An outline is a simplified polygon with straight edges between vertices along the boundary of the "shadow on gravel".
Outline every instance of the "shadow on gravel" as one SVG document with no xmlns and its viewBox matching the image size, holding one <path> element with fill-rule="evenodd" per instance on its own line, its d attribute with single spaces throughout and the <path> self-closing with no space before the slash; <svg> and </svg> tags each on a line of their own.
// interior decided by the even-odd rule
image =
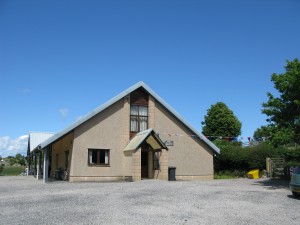
<svg viewBox="0 0 300 225">
<path fill-rule="evenodd" d="M 300 200 L 299 196 L 298 198 L 292 195 L 287 195 L 287 197 L 292 199 L 299 200 Z"/>
<path fill-rule="evenodd" d="M 290 180 L 276 179 L 263 179 L 265 180 L 260 180 L 256 181 L 253 185 L 258 185 L 263 187 L 267 189 L 273 190 L 280 189 L 285 189 L 289 190 L 289 186 Z"/>
</svg>

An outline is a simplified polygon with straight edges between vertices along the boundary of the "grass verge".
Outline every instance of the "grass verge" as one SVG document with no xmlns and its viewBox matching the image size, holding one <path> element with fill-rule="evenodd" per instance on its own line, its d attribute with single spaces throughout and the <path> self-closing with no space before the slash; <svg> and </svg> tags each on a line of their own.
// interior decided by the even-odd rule
<svg viewBox="0 0 300 225">
<path fill-rule="evenodd" d="M 238 177 L 230 175 L 215 174 L 214 177 L 214 179 L 234 179 L 238 178 Z"/>
<path fill-rule="evenodd" d="M 244 171 L 240 171 L 234 170 L 236 171 L 229 171 L 225 170 L 223 171 L 215 172 L 214 177 L 214 179 L 234 179 L 242 177 L 246 177 L 246 172 Z"/>
<path fill-rule="evenodd" d="M 25 167 L 21 166 L 4 166 L 2 173 L 0 175 L 3 176 L 17 176 L 19 175 L 24 171 Z"/>
</svg>

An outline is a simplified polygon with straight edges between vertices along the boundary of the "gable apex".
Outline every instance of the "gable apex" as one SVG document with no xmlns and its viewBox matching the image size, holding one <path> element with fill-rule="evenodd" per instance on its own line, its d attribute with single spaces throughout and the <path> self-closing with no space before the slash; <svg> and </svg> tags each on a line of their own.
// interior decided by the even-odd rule
<svg viewBox="0 0 300 225">
<path fill-rule="evenodd" d="M 181 122 L 200 138 L 214 153 L 219 154 L 220 152 L 219 148 L 217 147 L 201 133 L 194 128 L 178 113 L 168 104 L 157 94 L 145 83 L 142 81 L 140 81 L 135 84 L 103 104 L 84 116 L 79 120 L 57 133 L 41 143 L 41 148 L 43 149 L 52 143 L 59 139 L 73 130 L 77 127 L 93 117 L 107 108 L 136 90 L 140 88 L 144 90 L 163 106 L 165 108 Z"/>
</svg>

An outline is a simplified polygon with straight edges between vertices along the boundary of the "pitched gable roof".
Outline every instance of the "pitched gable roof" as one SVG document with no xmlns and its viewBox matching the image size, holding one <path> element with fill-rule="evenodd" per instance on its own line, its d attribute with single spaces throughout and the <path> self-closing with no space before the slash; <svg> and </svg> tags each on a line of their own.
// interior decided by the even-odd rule
<svg viewBox="0 0 300 225">
<path fill-rule="evenodd" d="M 159 137 L 151 127 L 150 129 L 143 131 L 139 132 L 129 143 L 125 148 L 124 151 L 129 151 L 138 149 L 145 140 L 146 142 L 146 143 L 150 145 L 153 150 L 159 150 L 164 149 L 168 150 L 168 149 L 161 139 Z"/>
<path fill-rule="evenodd" d="M 97 108 L 86 115 L 79 120 L 67 127 L 61 131 L 53 135 L 53 136 L 41 143 L 41 148 L 44 148 L 70 132 L 77 127 L 88 120 L 104 110 L 115 103 L 129 94 L 139 88 L 143 88 L 146 91 L 157 101 L 170 112 L 180 121 L 194 133 L 208 146 L 216 153 L 219 154 L 220 152 L 219 148 L 218 148 L 201 133 L 199 132 L 194 128 L 178 113 L 168 104 L 159 96 L 147 85 L 143 82 L 141 81 L 127 89 Z"/>
<path fill-rule="evenodd" d="M 42 142 L 46 140 L 50 137 L 54 135 L 54 133 L 46 132 L 30 132 L 28 138 L 28 152 L 31 152 L 37 148 L 41 143 Z"/>
</svg>

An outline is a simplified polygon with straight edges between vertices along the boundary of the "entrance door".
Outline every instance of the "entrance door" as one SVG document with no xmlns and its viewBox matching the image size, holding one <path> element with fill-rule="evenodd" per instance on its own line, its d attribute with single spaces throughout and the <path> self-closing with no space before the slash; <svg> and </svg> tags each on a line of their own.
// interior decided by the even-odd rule
<svg viewBox="0 0 300 225">
<path fill-rule="evenodd" d="M 148 178 L 148 152 L 144 151 L 142 151 L 141 154 L 141 178 Z"/>
</svg>

